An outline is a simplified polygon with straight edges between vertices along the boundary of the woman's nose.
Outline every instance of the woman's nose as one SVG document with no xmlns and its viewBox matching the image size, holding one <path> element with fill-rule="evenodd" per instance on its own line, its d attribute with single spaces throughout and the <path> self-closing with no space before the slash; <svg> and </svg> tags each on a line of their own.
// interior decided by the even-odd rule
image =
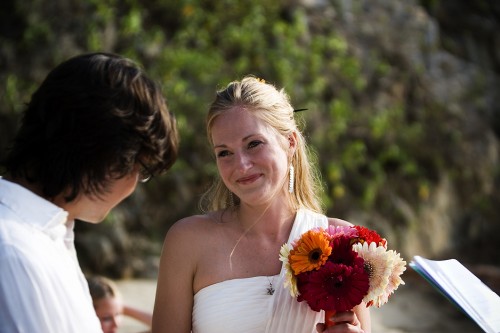
<svg viewBox="0 0 500 333">
<path fill-rule="evenodd" d="M 252 162 L 248 154 L 242 153 L 238 153 L 237 156 L 237 166 L 239 170 L 245 171 L 249 169 L 252 165 Z"/>
</svg>

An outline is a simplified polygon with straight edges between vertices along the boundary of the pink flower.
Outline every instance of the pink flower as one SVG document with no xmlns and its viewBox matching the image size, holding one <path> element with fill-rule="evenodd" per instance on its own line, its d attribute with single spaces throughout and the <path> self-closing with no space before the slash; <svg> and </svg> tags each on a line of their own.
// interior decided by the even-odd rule
<svg viewBox="0 0 500 333">
<path fill-rule="evenodd" d="M 351 238 L 357 238 L 358 236 L 358 231 L 352 226 L 329 226 L 327 230 L 326 231 L 329 236 L 330 234 L 330 238 L 332 238 L 340 236 L 345 236 Z"/>
</svg>

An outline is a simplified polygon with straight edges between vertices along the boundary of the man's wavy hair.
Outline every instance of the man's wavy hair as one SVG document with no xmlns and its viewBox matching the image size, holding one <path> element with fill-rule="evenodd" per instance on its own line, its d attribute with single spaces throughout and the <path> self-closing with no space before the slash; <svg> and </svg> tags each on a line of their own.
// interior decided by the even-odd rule
<svg viewBox="0 0 500 333">
<path fill-rule="evenodd" d="M 49 198 L 64 195 L 67 202 L 71 201 L 81 194 L 97 196 L 106 192 L 111 181 L 121 178 L 132 172 L 138 163 L 144 164 L 152 174 L 159 174 L 169 169 L 176 160 L 178 151 L 178 135 L 175 118 L 169 111 L 159 85 L 149 78 L 139 66 L 131 60 L 117 55 L 104 53 L 92 53 L 74 57 L 64 62 L 51 71 L 41 85 L 34 93 L 24 113 L 20 129 L 4 162 L 8 174 L 15 178 L 22 178 L 39 186 L 44 197 Z"/>
</svg>

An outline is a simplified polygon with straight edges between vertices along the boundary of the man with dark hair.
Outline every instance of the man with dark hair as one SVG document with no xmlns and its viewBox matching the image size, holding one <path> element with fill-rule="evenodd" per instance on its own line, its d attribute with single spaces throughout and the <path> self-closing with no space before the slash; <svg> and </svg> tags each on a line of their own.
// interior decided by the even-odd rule
<svg viewBox="0 0 500 333">
<path fill-rule="evenodd" d="M 73 227 L 75 219 L 94 223 L 102 222 L 110 210 L 133 192 L 138 182 L 145 182 L 155 175 L 167 171 L 177 159 L 178 135 L 174 116 L 169 112 L 160 87 L 146 75 L 140 67 L 130 60 L 117 55 L 102 53 L 92 53 L 74 57 L 64 62 L 51 71 L 33 96 L 25 111 L 21 126 L 4 163 L 7 173 L 0 181 L 0 332 L 101 332 L 100 324 L 95 314 L 85 278 L 77 262 L 73 241 Z"/>
</svg>

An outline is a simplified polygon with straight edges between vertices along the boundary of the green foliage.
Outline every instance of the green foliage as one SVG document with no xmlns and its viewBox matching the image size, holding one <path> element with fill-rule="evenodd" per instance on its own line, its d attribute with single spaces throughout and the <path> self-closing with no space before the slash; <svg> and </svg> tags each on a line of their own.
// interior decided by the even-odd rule
<svg viewBox="0 0 500 333">
<path fill-rule="evenodd" d="M 286 89 L 297 108 L 309 108 L 299 116 L 306 123 L 305 134 L 318 158 L 317 164 L 323 176 L 325 191 L 323 199 L 330 214 L 341 216 L 353 209 L 376 210 L 384 216 L 394 214 L 386 198 L 395 193 L 416 206 L 427 199 L 441 169 L 448 168 L 447 173 L 459 175 L 454 154 L 463 136 L 454 124 L 458 119 L 430 98 L 419 78 L 420 69 L 394 60 L 397 56 L 381 49 L 371 47 L 363 57 L 330 17 L 289 2 L 260 0 L 242 2 L 236 5 L 230 0 L 211 1 L 207 0 L 128 0 L 52 1 L 48 7 L 43 1 L 24 2 L 16 0 L 12 15 L 18 23 L 14 34 L 3 31 L 0 35 L 3 46 L 2 57 L 10 60 L 1 73 L 4 94 L 0 107 L 2 114 L 19 114 L 28 97 L 49 70 L 62 60 L 77 53 L 100 50 L 123 54 L 143 64 L 149 74 L 161 82 L 170 108 L 176 115 L 182 140 L 180 159 L 168 174 L 155 180 L 157 185 L 149 185 L 143 189 L 150 205 L 142 205 L 136 218 L 142 223 L 148 221 L 150 236 L 160 240 L 171 223 L 180 217 L 197 213 L 197 201 L 216 173 L 211 150 L 207 144 L 204 125 L 206 111 L 217 89 L 248 74 L 253 74 Z"/>
<path fill-rule="evenodd" d="M 359 95 L 375 96 L 373 91 L 366 91 L 368 81 L 374 79 L 365 73 L 372 71 L 377 76 L 390 75 L 393 69 L 381 56 L 374 53 L 370 64 L 364 65 L 351 51 L 347 40 L 329 28 L 330 22 L 321 18 L 316 18 L 313 26 L 306 9 L 281 2 L 254 1 L 235 6 L 229 1 L 186 0 L 173 2 L 157 0 L 99 1 L 85 2 L 73 1 L 66 5 L 55 1 L 53 10 L 60 10 L 71 18 L 72 24 L 61 25 L 50 19 L 53 13 L 48 10 L 34 11 L 26 6 L 17 6 L 21 16 L 28 18 L 20 43 L 26 51 L 47 47 L 44 61 L 47 71 L 54 63 L 53 59 L 83 51 L 106 50 L 124 54 L 143 63 L 148 72 L 162 83 L 170 108 L 177 116 L 182 142 L 179 167 L 171 170 L 194 188 L 198 188 L 216 174 L 210 150 L 205 142 L 204 115 L 216 89 L 247 74 L 253 74 L 286 88 L 296 106 L 310 108 L 304 116 L 313 149 L 318 152 L 319 166 L 325 177 L 326 190 L 324 199 L 330 209 L 345 196 L 367 209 L 373 208 L 387 183 L 386 172 L 394 173 L 405 179 L 415 178 L 414 188 L 426 181 L 425 171 L 420 170 L 419 156 L 410 151 L 424 140 L 420 121 L 410 124 L 405 121 L 405 101 L 394 99 L 388 106 L 379 109 L 359 100 Z M 21 77 L 13 73 L 7 79 L 5 108 L 17 113 L 21 109 L 12 103 L 20 95 L 27 96 L 26 87 L 32 76 Z M 57 46 L 65 37 L 61 31 L 67 27 L 73 47 L 59 52 Z M 161 179 L 166 189 L 175 180 L 168 176 Z M 192 212 L 174 211 L 173 216 L 181 216 Z M 192 193 L 187 199 L 194 201 L 200 193 Z M 186 206 L 190 211 L 196 208 L 194 203 Z M 34 8 L 41 8 L 41 3 L 37 3 Z"/>
</svg>

